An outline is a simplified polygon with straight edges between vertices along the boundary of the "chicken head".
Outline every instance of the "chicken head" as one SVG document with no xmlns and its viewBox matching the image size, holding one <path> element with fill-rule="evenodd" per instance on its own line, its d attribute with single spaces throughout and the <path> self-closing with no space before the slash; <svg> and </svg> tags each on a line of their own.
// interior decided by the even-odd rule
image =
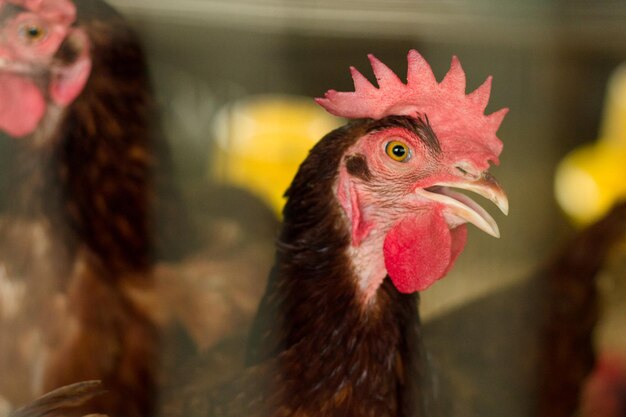
<svg viewBox="0 0 626 417">
<path fill-rule="evenodd" d="M 73 26 L 76 18 L 76 9 L 73 3 L 68 0 L 0 0 L 0 129 L 15 137 L 21 137 L 34 133 L 50 106 L 63 108 L 73 102 L 85 86 L 91 70 L 91 60 L 89 56 L 89 42 L 85 30 Z"/>
<path fill-rule="evenodd" d="M 507 109 L 485 116 L 484 111 L 489 98 L 491 78 L 471 94 L 465 95 L 465 75 L 456 56 L 443 82 L 437 83 L 429 65 L 415 50 L 408 54 L 408 83 L 404 83 L 386 66 L 373 56 L 369 57 L 380 88 L 375 87 L 355 69 L 351 69 L 356 91 L 349 93 L 330 91 L 317 101 L 331 113 L 343 117 L 373 119 L 364 133 L 347 149 L 340 166 L 335 192 L 351 234 L 350 255 L 364 300 L 372 299 L 387 274 L 400 292 L 409 293 L 426 289 L 446 274 L 465 246 L 467 222 L 492 235 L 499 238 L 498 226 L 492 217 L 474 201 L 455 189 L 471 191 L 491 200 L 507 215 L 509 200 L 488 169 L 491 163 L 497 163 L 503 145 L 495 135 Z"/>
</svg>

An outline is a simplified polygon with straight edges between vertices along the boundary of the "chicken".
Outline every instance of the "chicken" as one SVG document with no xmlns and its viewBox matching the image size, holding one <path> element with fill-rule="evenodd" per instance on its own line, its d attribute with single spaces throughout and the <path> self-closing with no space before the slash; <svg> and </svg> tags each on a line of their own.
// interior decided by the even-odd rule
<svg viewBox="0 0 626 417">
<path fill-rule="evenodd" d="M 604 354 L 598 361 L 594 371 L 584 385 L 581 394 L 581 400 L 580 415 L 583 417 L 622 417 L 626 416 L 626 359 L 623 355 L 613 354 Z"/>
<path fill-rule="evenodd" d="M 621 242 L 626 231 L 626 202 L 619 203 L 603 218 L 580 232 L 551 258 L 541 270 L 527 280 L 483 297 L 429 322 L 424 327 L 424 340 L 445 387 L 443 401 L 447 415 L 458 417 L 491 416 L 526 417 L 530 416 L 567 417 L 575 414 L 586 379 L 592 372 L 595 387 L 618 380 L 614 361 L 607 364 L 601 361 L 595 372 L 596 354 L 593 343 L 593 333 L 599 318 L 599 308 L 596 279 L 616 245 Z M 593 394 L 583 401 L 594 408 L 605 397 Z"/>
<path fill-rule="evenodd" d="M 276 262 L 254 325 L 248 357 L 249 368 L 213 390 L 206 378 L 183 385 L 165 402 L 163 415 L 244 416 L 438 416 L 434 387 L 428 371 L 428 358 L 422 346 L 417 292 L 424 290 L 446 275 L 464 248 L 467 221 L 494 236 L 499 236 L 497 224 L 485 210 L 453 188 L 473 191 L 491 200 L 506 213 L 509 204 L 501 188 L 487 170 L 491 162 L 497 163 L 503 145 L 495 134 L 507 110 L 484 116 L 490 90 L 490 79 L 473 93 L 465 96 L 465 75 L 456 57 L 445 79 L 438 84 L 427 62 L 415 51 L 408 52 L 408 84 L 404 84 L 390 69 L 373 56 L 369 57 L 380 88 L 376 89 L 354 68 L 355 93 L 329 92 L 317 102 L 333 114 L 356 120 L 326 135 L 311 151 L 288 190 L 282 230 L 277 246 Z"/>
<path fill-rule="evenodd" d="M 0 130 L 12 138 L 2 138 L 0 158 L 7 158 L 9 166 L 2 171 L 0 189 L 0 377 L 0 402 L 16 408 L 48 390 L 85 379 L 100 378 L 109 393 L 95 399 L 84 409 L 131 417 L 152 415 L 160 380 L 169 380 L 168 372 L 177 368 L 179 357 L 212 347 L 225 335 L 248 326 L 263 292 L 266 266 L 272 259 L 266 244 L 274 238 L 275 216 L 248 193 L 220 188 L 197 199 L 230 203 L 229 212 L 212 204 L 209 219 L 203 217 L 201 233 L 173 181 L 169 150 L 160 127 L 156 102 L 149 84 L 146 62 L 137 36 L 114 10 L 100 0 L 0 0 Z M 254 216 L 231 206 L 255 209 Z M 268 229 L 257 227 L 262 222 Z"/>
<path fill-rule="evenodd" d="M 576 408 L 581 391 L 581 386 L 594 367 L 596 356 L 593 343 L 593 332 L 598 322 L 600 311 L 599 295 L 597 289 L 597 278 L 613 250 L 623 239 L 626 234 L 626 203 L 623 202 L 615 205 L 611 211 L 598 221 L 581 232 L 562 250 L 562 255 L 548 265 L 547 272 L 546 313 L 541 326 L 541 353 L 539 365 L 539 415 L 547 417 L 568 417 Z"/>
<path fill-rule="evenodd" d="M 199 234 L 204 237 L 202 247 L 192 252 L 180 262 L 158 262 L 155 269 L 155 276 L 160 301 L 168 310 L 172 321 L 179 324 L 191 344 L 186 351 L 177 351 L 167 374 L 168 378 L 184 364 L 188 356 L 203 351 L 208 351 L 219 345 L 225 337 L 231 337 L 236 334 L 243 335 L 247 332 L 265 288 L 267 274 L 270 269 L 273 255 L 273 245 L 278 228 L 278 221 L 271 207 L 248 191 L 229 185 L 213 185 L 206 194 L 198 192 L 196 196 L 204 196 L 193 201 L 192 212 L 204 214 L 196 222 L 202 230 Z M 174 334 L 167 339 L 174 339 L 178 335 Z"/>
<path fill-rule="evenodd" d="M 192 242 L 193 234 L 187 228 L 173 198 L 156 201 L 157 187 L 172 189 L 158 174 L 168 172 L 167 149 L 154 123 L 156 107 L 147 80 L 145 60 L 135 35 L 118 15 L 100 0 L 82 0 L 75 4 L 68 0 L 0 0 L 0 129 L 14 138 L 3 144 L 12 164 L 2 175 L 7 181 L 5 208 L 0 221 L 0 396 L 15 407 L 59 386 L 90 379 L 101 379 L 109 394 L 93 400 L 100 412 L 130 417 L 151 415 L 156 395 L 160 349 L 159 320 L 154 280 L 151 272 L 155 259 L 177 260 L 185 247 L 173 243 L 171 236 L 181 232 Z M 159 221 L 172 229 L 158 234 L 155 225 Z"/>
</svg>

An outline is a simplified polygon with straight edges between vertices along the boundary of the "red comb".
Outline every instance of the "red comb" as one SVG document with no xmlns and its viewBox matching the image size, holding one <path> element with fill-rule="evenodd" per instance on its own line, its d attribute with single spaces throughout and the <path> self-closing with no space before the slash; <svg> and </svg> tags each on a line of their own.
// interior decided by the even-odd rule
<svg viewBox="0 0 626 417">
<path fill-rule="evenodd" d="M 66 25 L 73 23 L 76 17 L 76 6 L 69 0 L 0 0 L 0 5 L 5 2 L 13 4 L 38 14 L 47 19 Z"/>
<path fill-rule="evenodd" d="M 422 114 L 427 115 L 443 146 L 446 142 L 453 148 L 463 145 L 469 152 L 482 153 L 483 157 L 497 163 L 502 147 L 500 140 L 496 137 L 496 133 L 508 109 L 502 109 L 485 117 L 484 111 L 488 103 L 491 89 L 491 76 L 471 94 L 465 95 L 466 81 L 465 74 L 458 59 L 453 57 L 450 69 L 442 81 L 438 83 L 429 64 L 416 50 L 410 50 L 408 56 L 407 84 L 403 83 L 392 70 L 372 55 L 368 56 L 379 87 L 375 87 L 354 67 L 350 68 L 355 88 L 355 92 L 338 92 L 330 89 L 323 97 L 315 100 L 329 112 L 337 116 L 349 118 L 369 118 L 378 119 L 391 115 L 407 115 L 415 117 Z"/>
</svg>

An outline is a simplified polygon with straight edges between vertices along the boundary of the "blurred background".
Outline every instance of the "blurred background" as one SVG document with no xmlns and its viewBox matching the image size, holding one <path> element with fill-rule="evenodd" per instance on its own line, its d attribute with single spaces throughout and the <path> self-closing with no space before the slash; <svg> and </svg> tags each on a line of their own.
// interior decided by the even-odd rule
<svg viewBox="0 0 626 417">
<path fill-rule="evenodd" d="M 470 244 L 449 277 L 423 294 L 423 313 L 426 318 L 439 315 L 457 305 L 529 276 L 575 228 L 557 204 L 553 184 L 558 164 L 571 150 L 599 139 L 610 75 L 626 57 L 626 5 L 617 1 L 402 1 L 329 1 L 180 0 L 175 2 L 152 0 L 113 0 L 109 1 L 131 21 L 145 43 L 179 174 L 190 189 L 210 179 L 231 179 L 240 185 L 246 182 L 278 210 L 281 195 L 291 175 L 289 166 L 258 169 L 256 182 L 240 170 L 254 170 L 254 159 L 290 160 L 295 167 L 309 148 L 336 120 L 326 117 L 322 111 L 306 105 L 330 88 L 348 92 L 353 88 L 348 69 L 352 64 L 372 79 L 366 54 L 373 53 L 401 75 L 406 71 L 406 52 L 414 47 L 427 58 L 439 80 L 446 73 L 452 55 L 458 55 L 468 76 L 468 91 L 475 89 L 490 74 L 495 77 L 488 112 L 509 106 L 510 112 L 498 133 L 505 144 L 500 166 L 492 170 L 509 194 L 511 209 L 509 217 L 498 216 L 502 238 L 497 241 L 471 227 Z M 248 117 L 269 130 L 285 128 L 284 150 L 264 148 L 279 146 L 270 141 L 244 146 L 246 132 L 227 129 L 231 117 Z M 261 184 L 263 175 L 284 177 L 284 181 L 271 181 L 271 190 Z M 622 113 L 614 118 L 626 126 Z M 287 100 L 300 100 L 297 107 Z M 279 95 L 288 95 L 281 105 Z M 223 160 L 224 151 L 233 153 Z M 616 99 L 626 101 L 626 94 Z"/>
<path fill-rule="evenodd" d="M 488 297 L 529 281 L 573 235 L 603 216 L 626 195 L 626 3 L 619 1 L 503 0 L 108 0 L 127 20 L 143 42 L 165 132 L 173 156 L 177 181 L 195 219 L 207 215 L 207 233 L 217 237 L 206 254 L 202 252 L 177 270 L 158 269 L 158 279 L 175 311 L 200 349 L 214 346 L 216 342 L 205 329 L 245 328 L 260 296 L 273 258 L 273 242 L 283 201 L 282 195 L 309 149 L 325 134 L 344 122 L 320 109 L 312 100 L 328 90 L 353 91 L 348 68 L 352 65 L 373 81 L 366 54 L 373 53 L 403 78 L 408 49 L 416 49 L 427 59 L 439 81 L 449 68 L 451 56 L 458 56 L 467 74 L 468 93 L 493 74 L 492 94 L 487 114 L 507 106 L 510 110 L 497 135 L 505 142 L 500 166 L 491 169 L 508 194 L 511 208 L 508 218 L 488 208 L 500 226 L 501 238 L 496 240 L 470 226 L 469 243 L 450 274 L 422 294 L 421 315 L 427 325 Z M 599 349 L 626 351 L 626 235 L 599 278 L 603 317 L 594 335 Z M 236 290 L 226 297 L 245 318 L 231 316 L 232 322 L 212 322 L 213 317 L 201 314 L 203 306 L 211 305 L 213 292 Z M 183 271 L 190 293 L 208 288 L 207 297 L 196 302 L 181 290 L 176 275 Z M 234 287 L 223 284 L 234 272 L 241 273 L 241 282 Z M 245 288 L 253 277 L 259 277 L 253 296 Z M 9 156 L 1 156 L 6 142 L 0 142 L 0 166 Z M 221 276 L 221 281 L 204 281 L 208 275 Z M 258 245 L 241 244 L 245 239 L 258 240 Z M 219 193 L 206 192 L 225 186 Z M 9 197 L 0 196 L 2 206 Z"/>
</svg>

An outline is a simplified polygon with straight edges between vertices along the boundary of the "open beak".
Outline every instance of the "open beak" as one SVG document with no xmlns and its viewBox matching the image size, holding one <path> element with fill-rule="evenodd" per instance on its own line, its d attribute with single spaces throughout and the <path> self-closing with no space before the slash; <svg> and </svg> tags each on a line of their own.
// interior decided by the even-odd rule
<svg viewBox="0 0 626 417">
<path fill-rule="evenodd" d="M 29 65 L 22 63 L 14 61 L 8 58 L 2 56 L 0 51 L 0 72 L 7 72 L 26 75 L 32 75 L 37 72 Z"/>
<path fill-rule="evenodd" d="M 500 237 L 498 225 L 488 212 L 466 195 L 452 190 L 453 188 L 470 191 L 480 195 L 491 201 L 506 215 L 508 215 L 509 205 L 507 197 L 505 193 L 494 177 L 489 172 L 485 172 L 478 180 L 440 183 L 425 189 L 419 189 L 415 191 L 423 197 L 446 205 L 446 213 L 455 218 L 460 219 L 460 222 L 468 222 L 473 224 L 480 229 L 496 238 Z"/>
</svg>

